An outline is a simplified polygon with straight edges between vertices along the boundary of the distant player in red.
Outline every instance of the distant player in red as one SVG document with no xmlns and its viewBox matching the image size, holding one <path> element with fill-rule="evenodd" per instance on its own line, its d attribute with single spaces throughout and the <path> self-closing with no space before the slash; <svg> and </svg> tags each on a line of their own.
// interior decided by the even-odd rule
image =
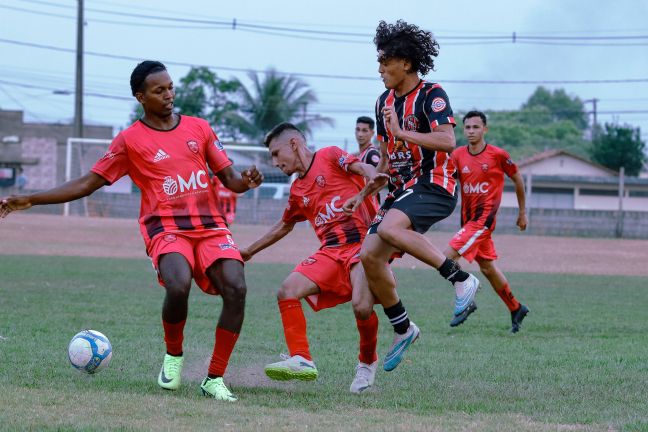
<svg viewBox="0 0 648 432">
<path fill-rule="evenodd" d="M 219 140 L 205 120 L 173 113 L 175 90 L 173 83 L 164 65 L 155 61 L 143 61 L 133 70 L 130 81 L 132 93 L 143 107 L 144 116 L 116 137 L 105 154 L 86 175 L 50 190 L 33 194 L 5 198 L 0 203 L 0 218 L 12 211 L 27 209 L 34 205 L 64 203 L 84 197 L 128 174 L 142 192 L 139 223 L 146 249 L 158 273 L 159 281 L 166 291 L 162 312 L 162 321 L 167 352 L 158 379 L 158 385 L 170 391 L 180 387 L 183 359 L 183 331 L 187 314 L 187 304 L 192 278 L 207 294 L 221 294 L 223 307 L 215 332 L 215 345 L 206 377 L 201 384 L 202 394 L 224 401 L 237 401 L 223 382 L 223 376 L 243 323 L 246 291 L 242 259 L 222 216 L 208 174 L 208 167 L 215 173 L 226 187 L 237 192 L 243 192 L 262 183 L 262 175 L 253 167 L 241 173 L 234 171 Z"/>
<path fill-rule="evenodd" d="M 375 182 L 376 172 L 372 166 L 361 163 L 356 156 L 351 155 L 336 147 L 323 148 L 314 153 L 309 150 L 302 132 L 290 123 L 281 123 L 268 133 L 265 140 L 272 157 L 273 164 L 289 176 L 295 173 L 299 176 L 291 186 L 289 200 L 282 218 L 264 235 L 240 252 L 245 260 L 278 241 L 292 231 L 296 223 L 308 220 L 322 243 L 320 249 L 300 263 L 282 284 L 277 297 L 290 357 L 265 367 L 266 374 L 276 380 L 315 380 L 318 374 L 309 349 L 305 319 L 300 300 L 304 298 L 314 311 L 333 307 L 351 300 L 360 336 L 360 353 L 355 378 L 349 391 L 359 393 L 373 385 L 377 364 L 376 345 L 377 341 L 378 319 L 373 309 L 374 299 L 369 289 L 359 257 L 361 243 L 376 212 L 376 207 L 371 196 L 364 195 L 362 202 L 352 214 L 344 213 L 344 204 L 370 188 L 365 186 L 365 177 L 371 185 L 380 182 L 375 191 L 387 182 L 380 174 Z"/>
<path fill-rule="evenodd" d="M 234 221 L 236 217 L 236 207 L 238 194 L 226 188 L 219 179 L 217 175 L 213 175 L 212 181 L 221 213 L 225 218 L 228 225 L 231 225 Z"/>
<path fill-rule="evenodd" d="M 461 256 L 470 262 L 477 260 L 481 271 L 487 278 L 496 292 L 511 311 L 512 333 L 518 332 L 522 321 L 529 311 L 527 307 L 519 303 L 512 293 L 506 278 L 494 262 L 498 257 L 491 237 L 496 225 L 496 215 L 499 208 L 504 187 L 504 175 L 510 177 L 513 181 L 518 202 L 519 212 L 516 225 L 524 232 L 528 222 L 525 209 L 525 194 L 523 178 L 507 152 L 500 148 L 486 143 L 484 136 L 488 130 L 486 115 L 478 111 L 470 111 L 464 117 L 464 134 L 468 141 L 468 146 L 458 148 L 451 154 L 457 168 L 461 190 L 461 230 L 457 232 L 450 242 L 444 254 L 450 259 L 456 260 Z M 464 322 L 468 315 L 462 314 L 452 319 L 451 326 L 456 326 Z"/>
</svg>

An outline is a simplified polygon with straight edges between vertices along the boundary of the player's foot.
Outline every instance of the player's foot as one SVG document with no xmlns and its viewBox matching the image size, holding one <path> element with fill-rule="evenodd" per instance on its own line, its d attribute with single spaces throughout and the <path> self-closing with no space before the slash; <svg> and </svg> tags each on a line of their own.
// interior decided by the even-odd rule
<svg viewBox="0 0 648 432">
<path fill-rule="evenodd" d="M 290 380 L 294 380 L 311 381 L 316 380 L 318 376 L 318 372 L 313 361 L 307 359 L 299 355 L 289 356 L 282 354 L 281 357 L 283 360 L 275 363 L 269 364 L 265 366 L 265 374 L 272 379 L 281 381 Z"/>
<path fill-rule="evenodd" d="M 480 280 L 470 273 L 469 276 L 464 282 L 455 282 L 454 284 L 456 292 L 455 302 L 454 317 L 451 323 L 451 326 L 456 326 L 462 323 L 467 319 L 469 315 L 477 309 L 476 304 L 474 301 L 476 294 L 480 287 Z"/>
<path fill-rule="evenodd" d="M 512 325 L 511 332 L 516 333 L 520 330 L 521 324 L 527 314 L 528 314 L 529 310 L 525 305 L 521 304 L 520 303 L 520 307 L 515 311 L 511 312 L 511 317 Z"/>
<path fill-rule="evenodd" d="M 377 360 L 371 364 L 368 364 L 360 362 L 356 367 L 356 374 L 354 379 L 350 387 L 350 392 L 356 394 L 361 393 L 368 389 L 373 385 L 378 364 Z"/>
<path fill-rule="evenodd" d="M 419 328 L 414 323 L 410 321 L 410 325 L 406 333 L 402 334 L 395 333 L 394 340 L 384 359 L 383 367 L 385 371 L 392 371 L 398 366 L 409 346 L 416 341 L 419 336 L 420 332 Z"/>
<path fill-rule="evenodd" d="M 183 363 L 183 356 L 172 356 L 168 354 L 165 354 L 163 365 L 159 374 L 158 381 L 159 386 L 168 390 L 176 390 L 180 387 L 181 381 L 181 374 Z"/>
<path fill-rule="evenodd" d="M 217 400 L 232 402 L 238 401 L 237 399 L 230 391 L 225 385 L 222 377 L 212 378 L 207 377 L 203 381 L 201 385 L 201 390 L 203 395 L 207 397 L 213 398 Z"/>
</svg>

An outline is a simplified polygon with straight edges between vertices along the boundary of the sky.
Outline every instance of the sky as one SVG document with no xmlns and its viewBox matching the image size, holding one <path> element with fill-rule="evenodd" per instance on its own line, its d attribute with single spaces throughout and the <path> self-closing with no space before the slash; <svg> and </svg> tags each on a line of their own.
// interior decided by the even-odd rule
<svg viewBox="0 0 648 432">
<path fill-rule="evenodd" d="M 336 126 L 317 129 L 309 141 L 317 147 L 333 145 L 355 149 L 354 129 L 357 116 L 372 115 L 377 96 L 384 90 L 377 71 L 376 51 L 372 41 L 377 22 L 401 19 L 433 32 L 441 47 L 435 70 L 425 78 L 443 85 L 455 111 L 473 109 L 498 110 L 519 108 L 540 83 L 550 89 L 561 88 L 583 100 L 598 99 L 598 123 L 613 122 L 641 127 L 643 140 L 648 141 L 648 2 L 641 0 L 620 0 L 612 3 L 599 0 L 505 0 L 448 2 L 432 1 L 352 1 L 330 0 L 323 2 L 277 0 L 233 1 L 186 0 L 182 2 L 157 0 L 85 0 L 85 122 L 113 126 L 116 132 L 126 127 L 134 104 L 129 85 L 130 73 L 139 60 L 154 59 L 166 63 L 173 79 L 178 82 L 194 64 L 208 66 L 222 78 L 236 77 L 249 84 L 245 70 L 263 71 L 270 67 L 300 77 L 316 92 L 320 102 L 308 107 L 309 113 L 333 117 Z M 71 122 L 74 114 L 74 92 L 77 0 L 0 0 L 0 108 L 24 110 L 26 121 Z"/>
</svg>

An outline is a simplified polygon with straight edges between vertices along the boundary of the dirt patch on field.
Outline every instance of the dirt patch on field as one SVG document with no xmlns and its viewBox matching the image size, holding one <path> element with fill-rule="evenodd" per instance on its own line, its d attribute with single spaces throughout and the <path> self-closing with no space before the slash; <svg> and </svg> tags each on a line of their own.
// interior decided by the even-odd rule
<svg viewBox="0 0 648 432">
<path fill-rule="evenodd" d="M 43 255 L 146 258 L 144 247 L 136 220 L 51 216 L 26 213 L 13 213 L 0 222 L 0 255 Z M 591 274 L 648 276 L 648 240 L 591 239 L 495 234 L 494 238 L 500 258 L 498 262 L 503 271 L 524 272 Z M 255 262 L 295 264 L 308 256 L 318 248 L 319 244 L 312 230 L 306 226 L 299 226 L 284 239 L 272 247 L 260 253 L 254 258 Z M 264 233 L 269 227 L 234 225 L 232 231 L 236 242 L 244 248 Z M 445 246 L 453 233 L 434 232 L 427 235 L 431 242 L 441 248 Z M 421 268 L 425 266 L 410 256 L 397 261 L 396 267 Z M 466 267 L 474 269 L 474 264 Z"/>
</svg>

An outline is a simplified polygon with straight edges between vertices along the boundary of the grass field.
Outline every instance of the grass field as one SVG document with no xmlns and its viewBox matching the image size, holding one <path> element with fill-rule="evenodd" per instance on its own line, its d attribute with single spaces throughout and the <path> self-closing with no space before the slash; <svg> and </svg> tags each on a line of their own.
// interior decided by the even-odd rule
<svg viewBox="0 0 648 432">
<path fill-rule="evenodd" d="M 348 392 L 357 359 L 357 334 L 349 305 L 315 314 L 307 312 L 310 342 L 321 377 L 314 383 L 273 383 L 263 375 L 263 365 L 276 359 L 285 348 L 274 292 L 293 266 L 276 264 L 254 264 L 247 266 L 248 298 L 244 328 L 225 378 L 240 401 L 232 405 L 204 399 L 198 392 L 213 345 L 213 332 L 221 301 L 193 289 L 186 332 L 184 381 L 180 392 L 162 392 L 155 384 L 163 354 L 160 308 L 163 293 L 147 260 L 61 257 L 1 256 L 0 261 L 0 426 L 1 430 L 292 430 L 458 431 L 463 430 L 531 431 L 576 430 L 648 430 L 648 324 L 646 278 L 634 277 L 515 273 L 509 275 L 515 293 L 532 309 L 520 334 L 511 336 L 508 310 L 487 285 L 478 296 L 479 309 L 462 328 L 449 328 L 453 292 L 437 274 L 426 270 L 396 270 L 404 303 L 423 333 L 400 368 L 390 373 L 379 371 L 374 391 L 356 397 Z M 114 354 L 111 366 L 95 376 L 85 376 L 69 367 L 65 351 L 70 338 L 83 327 L 103 331 L 112 341 Z M 391 340 L 391 331 L 381 311 L 379 353 L 384 353 Z"/>
</svg>

